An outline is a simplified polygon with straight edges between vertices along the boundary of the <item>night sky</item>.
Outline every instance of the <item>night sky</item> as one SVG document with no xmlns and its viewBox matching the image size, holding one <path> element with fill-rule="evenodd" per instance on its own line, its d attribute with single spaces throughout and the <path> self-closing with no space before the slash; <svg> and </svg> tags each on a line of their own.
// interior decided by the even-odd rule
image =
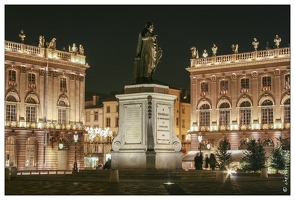
<svg viewBox="0 0 295 200">
<path fill-rule="evenodd" d="M 253 51 L 252 41 L 255 36 L 260 43 L 258 50 L 263 50 L 269 41 L 269 47 L 273 47 L 275 35 L 279 35 L 282 40 L 280 47 L 288 47 L 290 43 L 290 5 L 165 5 L 85 5 L 44 5 L 40 6 L 30 5 L 4 5 L 5 40 L 20 42 L 19 33 L 23 29 L 26 35 L 25 44 L 38 46 L 39 40 L 39 35 L 44 35 L 47 43 L 53 38 L 57 39 L 57 49 L 61 51 L 64 46 L 68 52 L 68 46 L 74 43 L 77 45 L 82 44 L 85 50 L 86 62 L 91 66 L 86 72 L 86 90 L 101 93 L 121 92 L 125 85 L 132 84 L 133 74 L 133 65 L 139 32 L 143 29 L 146 22 L 150 21 L 154 23 L 154 33 L 158 35 L 158 43 L 163 51 L 163 57 L 158 65 L 153 78 L 172 86 L 185 89 L 189 89 L 189 73 L 184 69 L 189 66 L 191 55 L 190 48 L 195 45 L 201 55 L 205 48 L 212 55 L 211 48 L 214 42 L 218 47 L 217 55 L 232 54 L 231 44 L 239 44 L 239 53 Z"/>
</svg>

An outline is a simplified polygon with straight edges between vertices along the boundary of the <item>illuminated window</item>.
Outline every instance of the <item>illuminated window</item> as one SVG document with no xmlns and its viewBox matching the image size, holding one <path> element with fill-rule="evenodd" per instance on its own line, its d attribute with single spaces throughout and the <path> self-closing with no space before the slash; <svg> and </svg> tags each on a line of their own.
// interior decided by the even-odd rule
<svg viewBox="0 0 295 200">
<path fill-rule="evenodd" d="M 16 71 L 14 70 L 9 70 L 8 73 L 8 85 L 12 86 L 16 86 Z"/>
<path fill-rule="evenodd" d="M 285 89 L 290 89 L 290 74 L 286 74 L 288 75 L 285 75 Z"/>
<path fill-rule="evenodd" d="M 111 118 L 106 118 L 106 127 L 111 127 Z"/>
<path fill-rule="evenodd" d="M 230 124 L 230 105 L 227 103 L 223 103 L 220 105 L 219 118 L 219 125 L 222 126 L 229 126 Z"/>
<path fill-rule="evenodd" d="M 265 91 L 271 90 L 271 77 L 269 76 L 265 76 L 263 77 L 262 78 L 262 90 Z"/>
<path fill-rule="evenodd" d="M 94 121 L 98 121 L 98 112 L 95 112 L 94 115 Z"/>
<path fill-rule="evenodd" d="M 284 103 L 284 123 L 290 123 L 290 99 L 287 99 Z"/>
<path fill-rule="evenodd" d="M 60 91 L 63 92 L 67 92 L 67 85 L 66 78 L 62 77 L 64 78 L 60 78 Z"/>
<path fill-rule="evenodd" d="M 251 107 L 250 109 L 251 105 L 250 102 L 246 101 L 245 101 L 240 104 L 240 125 L 250 125 L 251 119 Z"/>
<path fill-rule="evenodd" d="M 66 124 L 67 122 L 67 112 L 66 108 L 62 108 L 63 106 L 65 107 L 66 105 L 67 104 L 63 101 L 61 101 L 58 103 L 60 104 L 58 105 L 62 107 L 58 108 L 58 124 Z"/>
<path fill-rule="evenodd" d="M 36 162 L 35 159 L 36 146 L 35 143 L 35 138 L 31 137 L 27 139 L 26 144 L 26 157 L 25 166 L 28 167 L 34 167 Z"/>
<path fill-rule="evenodd" d="M 268 100 L 266 100 L 262 103 L 261 107 L 262 106 L 261 114 L 262 124 L 273 124 L 273 110 L 272 105 L 273 105 L 272 101 Z"/>
<path fill-rule="evenodd" d="M 207 104 L 203 104 L 200 108 L 200 126 L 210 126 L 210 106 Z"/>
<path fill-rule="evenodd" d="M 247 78 L 242 78 L 241 81 L 241 92 L 248 92 L 249 90 L 249 79 Z"/>
<path fill-rule="evenodd" d="M 15 166 L 17 165 L 16 158 L 16 140 L 15 138 L 10 136 L 11 137 L 8 137 L 5 143 L 5 166 L 8 167 Z"/>
<path fill-rule="evenodd" d="M 35 75 L 34 73 L 29 73 L 28 76 L 28 87 L 31 88 L 36 88 Z"/>
<path fill-rule="evenodd" d="M 6 104 L 6 121 L 10 122 L 15 121 L 16 121 L 16 104 Z"/>
<path fill-rule="evenodd" d="M 228 81 L 227 80 L 223 80 L 221 81 L 220 82 L 220 94 L 227 94 L 228 92 Z"/>
</svg>

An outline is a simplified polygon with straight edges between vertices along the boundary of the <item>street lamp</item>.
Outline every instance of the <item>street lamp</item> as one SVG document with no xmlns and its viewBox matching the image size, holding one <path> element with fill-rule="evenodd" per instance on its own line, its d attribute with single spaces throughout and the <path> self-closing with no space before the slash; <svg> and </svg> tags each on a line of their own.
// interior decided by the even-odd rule
<svg viewBox="0 0 295 200">
<path fill-rule="evenodd" d="M 74 135 L 73 136 L 73 137 L 75 144 L 75 160 L 73 170 L 72 174 L 73 173 L 77 173 L 78 172 L 77 161 L 77 152 L 76 154 L 77 149 L 76 146 L 78 139 L 79 136 L 78 135 L 76 131 Z"/>
</svg>

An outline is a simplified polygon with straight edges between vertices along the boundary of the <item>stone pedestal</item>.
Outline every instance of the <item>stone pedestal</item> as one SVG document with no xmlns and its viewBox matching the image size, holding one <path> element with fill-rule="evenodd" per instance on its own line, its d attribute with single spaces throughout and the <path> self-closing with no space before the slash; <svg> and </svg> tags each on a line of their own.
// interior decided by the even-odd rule
<svg viewBox="0 0 295 200">
<path fill-rule="evenodd" d="M 118 169 L 182 169 L 181 150 L 181 142 L 177 137 L 174 130 L 174 103 L 176 96 L 168 94 L 169 90 L 169 87 L 155 84 L 138 84 L 136 85 L 125 86 L 125 91 L 123 95 L 115 95 L 119 101 L 119 130 L 117 135 L 114 139 L 112 145 L 112 169 Z"/>
</svg>

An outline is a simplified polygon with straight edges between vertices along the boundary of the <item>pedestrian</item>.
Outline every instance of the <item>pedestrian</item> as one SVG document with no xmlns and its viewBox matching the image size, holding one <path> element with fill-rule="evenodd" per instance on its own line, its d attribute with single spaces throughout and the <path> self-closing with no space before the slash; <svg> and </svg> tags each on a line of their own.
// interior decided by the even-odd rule
<svg viewBox="0 0 295 200">
<path fill-rule="evenodd" d="M 103 169 L 111 169 L 111 160 L 109 157 L 108 160 L 103 167 Z"/>
<path fill-rule="evenodd" d="M 198 165 L 199 163 L 199 168 L 198 166 L 199 170 L 200 170 L 204 169 L 202 168 L 203 164 L 203 154 L 204 153 L 200 152 L 199 160 Z"/>
<path fill-rule="evenodd" d="M 210 162 L 209 160 L 210 168 L 213 170 L 215 170 L 216 165 L 216 161 L 215 157 L 213 153 L 210 154 L 210 160 L 209 158 Z"/>
<path fill-rule="evenodd" d="M 198 164 L 199 160 L 199 153 L 197 153 L 194 159 L 195 169 L 198 170 L 199 166 Z"/>
<path fill-rule="evenodd" d="M 208 156 L 208 154 L 206 154 L 205 159 L 205 169 L 208 170 L 209 168 L 209 164 L 210 160 Z"/>
</svg>

